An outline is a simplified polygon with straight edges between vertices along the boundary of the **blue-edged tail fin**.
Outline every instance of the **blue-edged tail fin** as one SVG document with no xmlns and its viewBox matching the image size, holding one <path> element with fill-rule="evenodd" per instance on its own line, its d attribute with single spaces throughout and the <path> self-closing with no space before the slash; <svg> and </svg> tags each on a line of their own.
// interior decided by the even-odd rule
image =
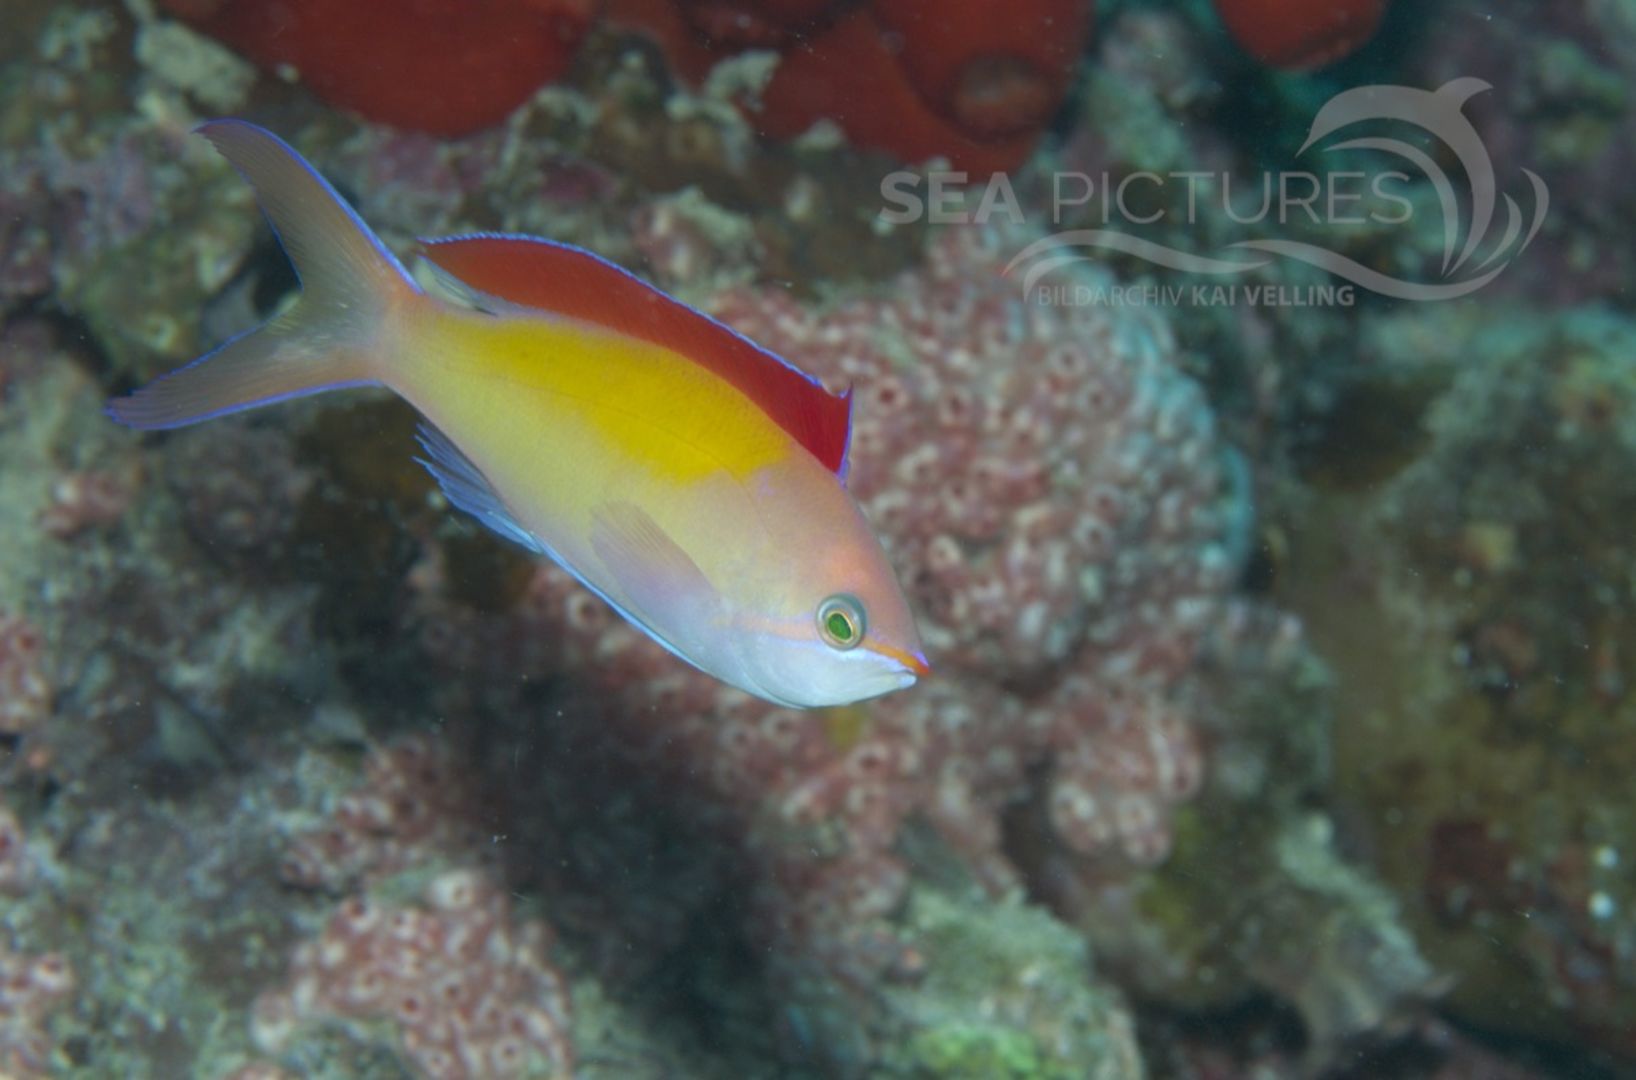
<svg viewBox="0 0 1636 1080">
<path fill-rule="evenodd" d="M 117 421 L 142 430 L 172 428 L 321 391 L 387 381 L 382 340 L 393 306 L 419 291 L 398 262 L 335 191 L 299 154 L 270 132 L 241 120 L 218 120 L 198 129 L 252 186 L 303 287 L 295 305 L 257 329 L 236 337 L 195 361 L 128 396 L 110 401 L 106 411 Z"/>
</svg>

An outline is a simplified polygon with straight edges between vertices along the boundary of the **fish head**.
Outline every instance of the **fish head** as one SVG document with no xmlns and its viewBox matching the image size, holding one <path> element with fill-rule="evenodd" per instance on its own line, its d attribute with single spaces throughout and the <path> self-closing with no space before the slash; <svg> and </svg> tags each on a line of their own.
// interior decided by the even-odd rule
<svg viewBox="0 0 1636 1080">
<path fill-rule="evenodd" d="M 603 571 L 592 585 L 636 626 L 674 654 L 723 681 L 776 704 L 804 708 L 845 705 L 907 688 L 929 672 L 912 614 L 882 548 L 848 493 L 825 472 L 827 484 L 799 476 L 758 490 L 759 499 L 712 498 L 709 488 L 696 489 L 688 503 L 659 508 L 664 522 L 633 502 L 612 499 L 594 512 L 589 544 Z M 716 492 L 742 492 L 736 486 L 722 484 Z"/>
<path fill-rule="evenodd" d="M 781 575 L 741 609 L 740 662 L 745 688 L 767 699 L 790 706 L 808 708 L 844 705 L 908 688 L 930 671 L 911 611 L 881 545 L 850 498 L 836 486 L 844 505 L 821 517 L 823 528 L 791 531 L 779 539 Z"/>
<path fill-rule="evenodd" d="M 893 582 L 891 590 L 846 589 L 819 596 L 812 593 L 802 612 L 774 622 L 758 618 L 755 632 L 742 637 L 741 660 L 745 689 L 776 703 L 803 709 L 846 705 L 909 688 L 931 671 L 903 600 Z"/>
</svg>

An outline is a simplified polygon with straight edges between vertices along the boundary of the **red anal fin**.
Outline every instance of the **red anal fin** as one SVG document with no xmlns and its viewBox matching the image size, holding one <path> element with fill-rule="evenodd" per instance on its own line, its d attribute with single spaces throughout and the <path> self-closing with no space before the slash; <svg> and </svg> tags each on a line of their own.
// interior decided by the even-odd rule
<svg viewBox="0 0 1636 1080">
<path fill-rule="evenodd" d="M 661 346 L 687 358 L 734 386 L 835 474 L 844 476 L 850 417 L 850 395 L 832 395 L 818 381 L 719 322 L 665 294 L 621 268 L 583 249 L 531 237 L 481 235 L 423 242 L 422 254 L 443 270 L 476 289 L 509 302 L 585 322 Z"/>
</svg>

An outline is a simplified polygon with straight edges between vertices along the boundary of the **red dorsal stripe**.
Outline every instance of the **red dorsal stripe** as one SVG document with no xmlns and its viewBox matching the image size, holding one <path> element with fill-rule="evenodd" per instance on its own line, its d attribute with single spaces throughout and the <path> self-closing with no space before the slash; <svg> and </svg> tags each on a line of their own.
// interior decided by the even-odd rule
<svg viewBox="0 0 1636 1080">
<path fill-rule="evenodd" d="M 491 236 L 461 237 L 424 242 L 422 253 L 437 266 L 477 290 L 509 302 L 590 323 L 665 347 L 695 362 L 741 391 L 831 471 L 844 477 L 850 413 L 850 395 L 832 395 L 815 380 L 719 322 L 657 290 L 621 268 L 583 249 L 531 237 Z"/>
</svg>

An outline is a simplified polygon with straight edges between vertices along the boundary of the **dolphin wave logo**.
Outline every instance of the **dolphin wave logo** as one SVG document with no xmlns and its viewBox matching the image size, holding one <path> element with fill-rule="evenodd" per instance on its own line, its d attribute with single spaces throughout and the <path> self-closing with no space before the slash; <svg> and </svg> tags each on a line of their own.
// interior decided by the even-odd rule
<svg viewBox="0 0 1636 1080">
<path fill-rule="evenodd" d="M 1396 299 L 1419 301 L 1449 300 L 1476 292 L 1500 275 L 1534 240 L 1547 216 L 1550 200 L 1546 182 L 1530 169 L 1521 170 L 1532 188 L 1532 218 L 1525 223 L 1523 212 L 1512 195 L 1499 192 L 1492 160 L 1463 106 L 1492 85 L 1477 78 L 1459 78 L 1433 91 L 1397 85 L 1366 86 L 1345 91 L 1329 101 L 1317 114 L 1297 156 L 1346 128 L 1366 122 L 1397 121 L 1415 125 L 1440 142 L 1459 164 L 1464 174 L 1470 216 L 1461 242 L 1460 201 L 1455 182 L 1433 156 L 1407 140 L 1365 135 L 1330 144 L 1325 151 L 1371 150 L 1396 156 L 1416 168 L 1433 188 L 1443 219 L 1443 247 L 1439 281 L 1422 282 L 1393 277 L 1328 248 L 1297 240 L 1273 238 L 1237 241 L 1208 256 L 1186 252 L 1115 229 L 1087 229 L 1062 232 L 1032 243 L 1011 260 L 1004 271 L 1008 277 L 1027 263 L 1023 285 L 1030 294 L 1045 275 L 1064 265 L 1090 259 L 1085 250 L 1122 252 L 1176 272 L 1230 277 L 1259 269 L 1281 258 L 1303 262 L 1370 291 Z M 1484 252 L 1501 198 L 1505 209 L 1504 233 Z"/>
</svg>

